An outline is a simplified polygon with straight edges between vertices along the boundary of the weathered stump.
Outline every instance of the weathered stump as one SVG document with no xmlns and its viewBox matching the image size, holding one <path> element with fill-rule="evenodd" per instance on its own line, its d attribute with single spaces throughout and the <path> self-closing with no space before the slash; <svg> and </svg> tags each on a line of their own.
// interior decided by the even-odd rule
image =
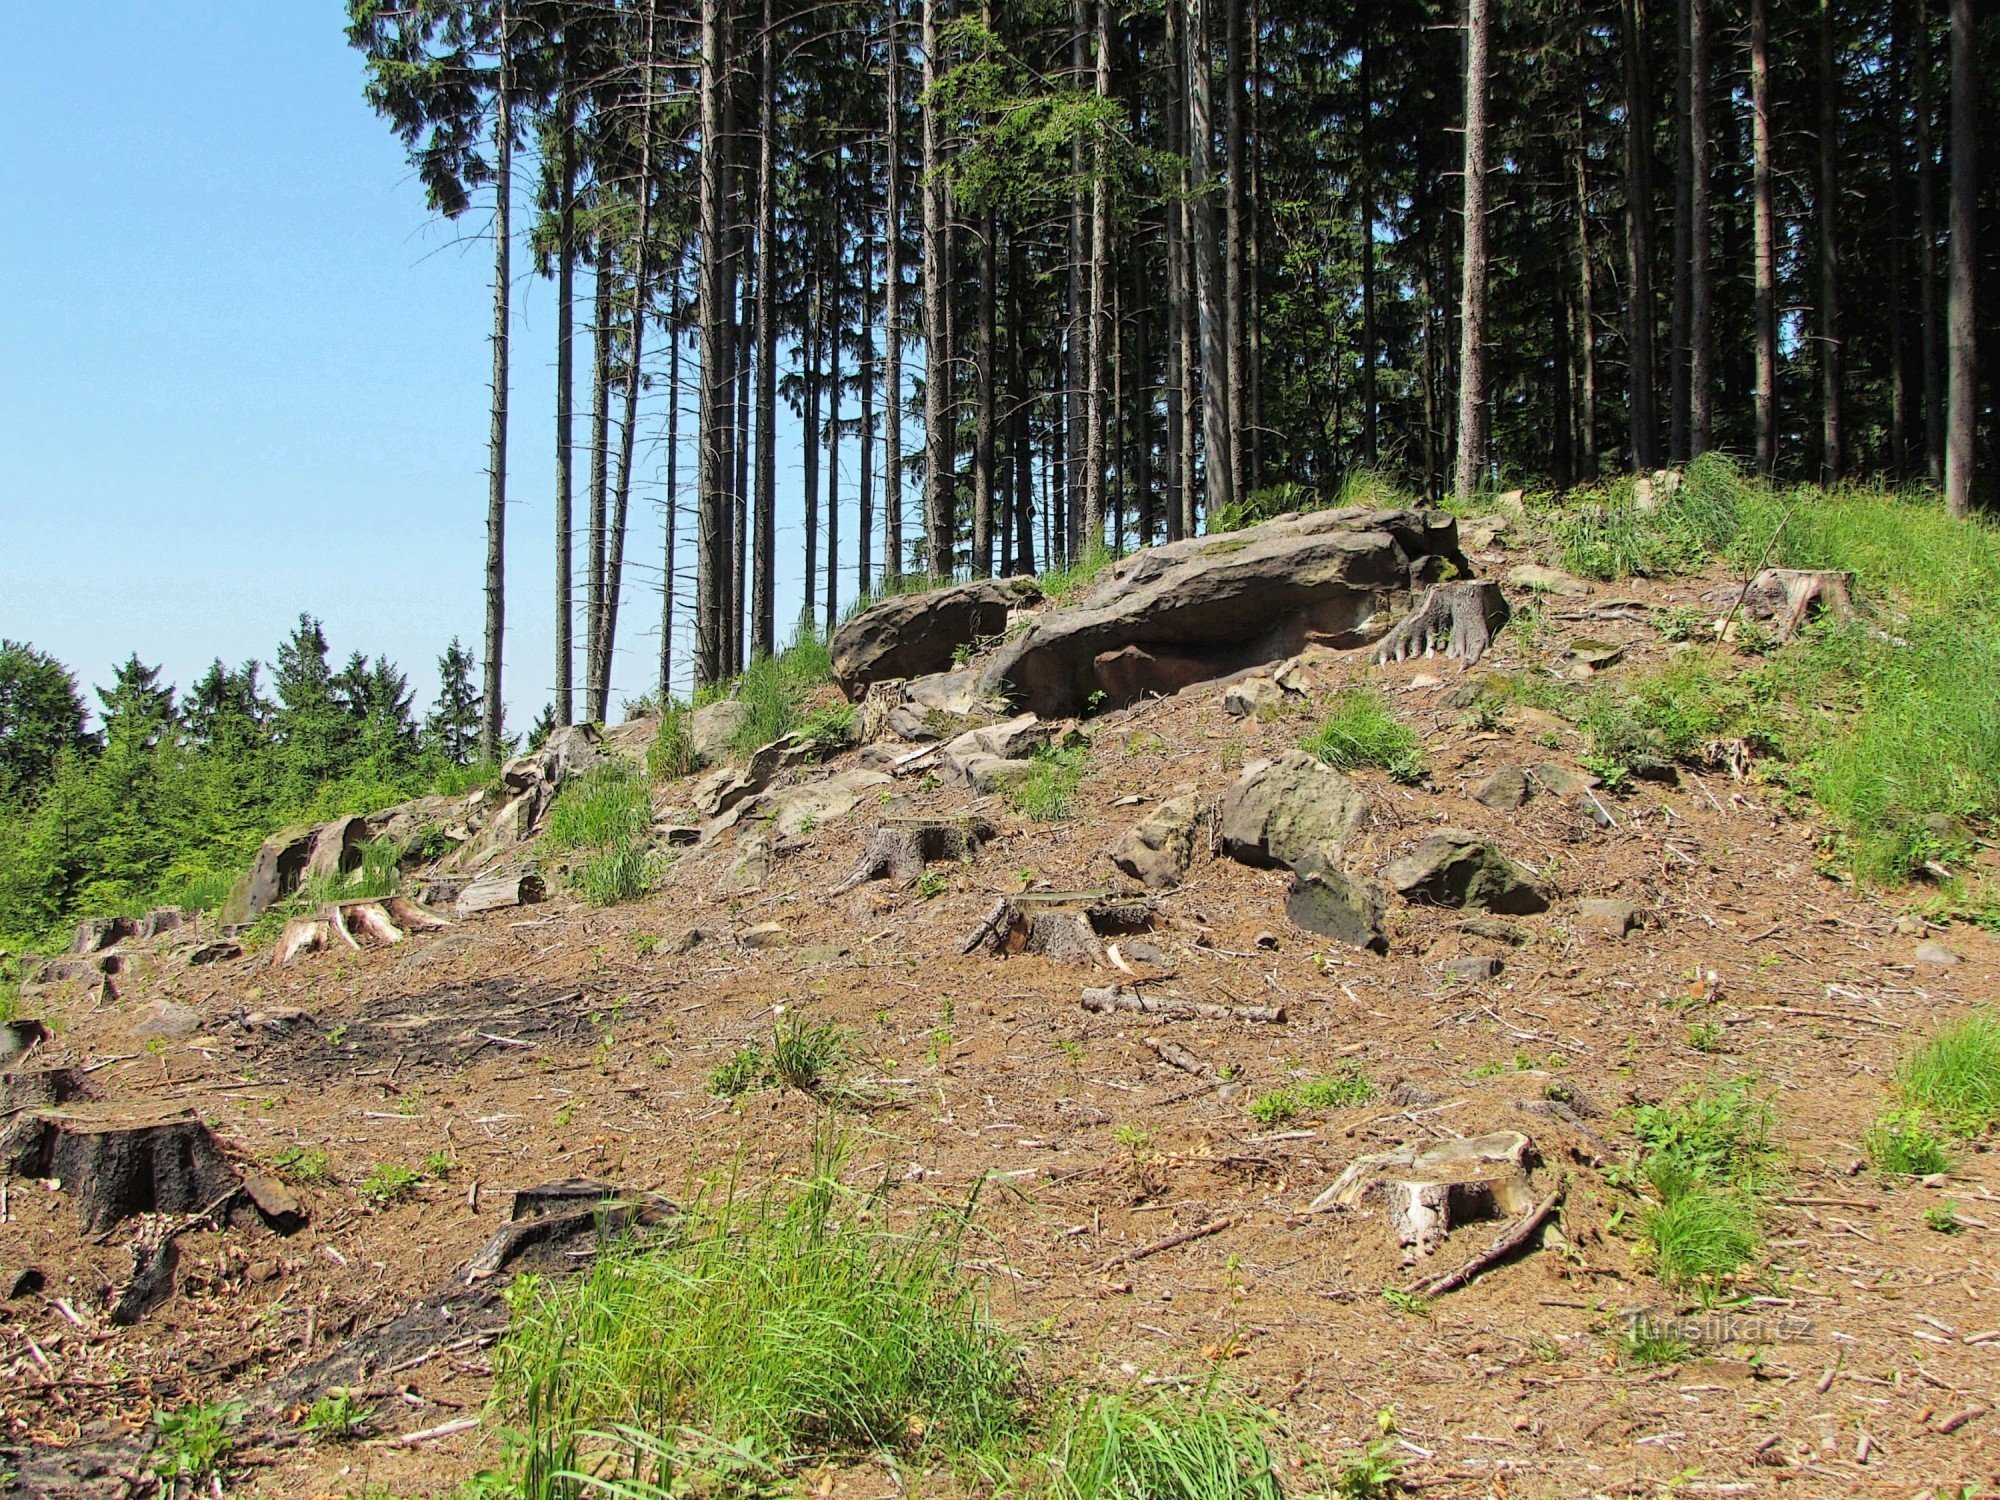
<svg viewBox="0 0 2000 1500">
<path fill-rule="evenodd" d="M 1512 617 L 1500 585 L 1489 580 L 1465 580 L 1431 586 L 1413 612 L 1378 645 L 1372 658 L 1377 662 L 1398 662 L 1435 653 L 1463 661 L 1467 667 L 1476 665 L 1490 645 L 1494 634 Z"/>
<path fill-rule="evenodd" d="M 1746 618 L 1775 620 L 1778 639 L 1787 640 L 1815 613 L 1829 613 L 1842 620 L 1852 615 L 1852 574 L 1844 571 L 1767 568 L 1755 575 L 1744 592 L 1740 608 Z"/>
<path fill-rule="evenodd" d="M 1150 898 L 1119 897 L 1105 891 L 1087 892 L 1031 892 L 1000 898 L 963 945 L 962 953 L 1033 954 L 1068 962 L 1101 963 L 1108 961 L 1101 939 L 1148 931 L 1156 913 Z"/>
<path fill-rule="evenodd" d="M 837 896 L 870 881 L 886 879 L 905 884 L 920 877 L 928 862 L 966 859 L 995 834 L 991 823 L 971 815 L 952 818 L 884 819 L 877 827 L 852 872 L 828 892 Z"/>
<path fill-rule="evenodd" d="M 23 1115 L 0 1143 L 0 1166 L 24 1176 L 58 1180 L 76 1203 L 85 1231 L 94 1234 L 136 1214 L 186 1215 L 219 1207 L 241 1189 L 241 1180 L 208 1126 L 191 1113 L 146 1121 L 89 1121 L 53 1114 Z"/>
</svg>

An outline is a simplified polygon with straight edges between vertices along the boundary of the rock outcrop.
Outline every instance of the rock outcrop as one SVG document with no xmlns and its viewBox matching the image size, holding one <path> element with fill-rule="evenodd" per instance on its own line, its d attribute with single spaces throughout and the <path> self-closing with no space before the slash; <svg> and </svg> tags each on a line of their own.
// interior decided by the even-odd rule
<svg viewBox="0 0 2000 1500">
<path fill-rule="evenodd" d="M 1192 795 L 1168 799 L 1138 821 L 1114 846 L 1109 856 L 1116 868 L 1153 889 L 1168 889 L 1181 884 L 1194 858 L 1198 843 L 1205 843 L 1212 816 L 1202 800 Z"/>
<path fill-rule="evenodd" d="M 1423 904 L 1462 908 L 1476 908 L 1509 915 L 1530 915 L 1549 909 L 1551 894 L 1526 871 L 1477 834 L 1462 830 L 1445 829 L 1424 839 L 1411 853 L 1392 863 L 1384 873 L 1390 884 L 1407 899 Z"/>
<path fill-rule="evenodd" d="M 1458 547 L 1455 520 L 1444 514 L 1353 508 L 1287 515 L 1237 532 L 1193 538 L 1145 549 L 1108 567 L 1078 601 L 1040 614 L 1021 635 L 1003 645 L 981 674 L 981 686 L 1045 717 L 1078 714 L 1181 688 L 1294 654 L 1310 641 L 1357 647 L 1379 636 L 1392 600 L 1449 563 L 1462 575 L 1471 571 Z"/>
<path fill-rule="evenodd" d="M 860 700 L 870 683 L 940 673 L 953 667 L 958 653 L 983 638 L 998 637 L 1006 630 L 1012 610 L 1041 597 L 1031 578 L 984 579 L 924 592 L 892 596 L 854 615 L 837 629 L 831 641 L 833 677 L 850 700 Z"/>
</svg>

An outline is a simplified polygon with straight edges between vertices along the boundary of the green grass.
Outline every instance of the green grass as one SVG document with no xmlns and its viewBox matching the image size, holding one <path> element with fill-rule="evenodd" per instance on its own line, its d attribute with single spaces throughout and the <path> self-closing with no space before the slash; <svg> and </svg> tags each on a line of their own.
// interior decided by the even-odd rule
<svg viewBox="0 0 2000 1500">
<path fill-rule="evenodd" d="M 1272 1125 L 1285 1123 L 1305 1113 L 1328 1109 L 1350 1107 L 1374 1098 L 1377 1090 L 1359 1069 L 1332 1075 L 1321 1075 L 1284 1086 L 1256 1097 L 1247 1106 L 1248 1112 L 1261 1124 Z"/>
<path fill-rule="evenodd" d="M 361 1196 L 377 1206 L 386 1206 L 406 1200 L 422 1180 L 421 1172 L 403 1165 L 384 1163 L 373 1166 L 357 1187 Z"/>
<path fill-rule="evenodd" d="M 171 1413 L 163 1412 L 155 1417 L 159 1438 L 152 1457 L 152 1471 L 170 1488 L 183 1482 L 192 1487 L 223 1474 L 234 1451 L 233 1430 L 241 1423 L 242 1407 L 229 1403 L 221 1402 L 184 1406 Z"/>
<path fill-rule="evenodd" d="M 1936 1232 L 1947 1235 L 1956 1235 L 1964 1232 L 1965 1226 L 1956 1212 L 1956 1200 L 1947 1199 L 1940 1203 L 1926 1208 L 1922 1216 L 1926 1226 Z"/>
<path fill-rule="evenodd" d="M 687 776 L 699 768 L 699 760 L 695 753 L 690 722 L 695 707 L 678 699 L 672 699 L 662 709 L 659 731 L 647 752 L 647 771 L 655 781 L 672 780 Z"/>
<path fill-rule="evenodd" d="M 751 711 L 732 743 L 737 753 L 747 754 L 798 729 L 809 713 L 806 705 L 815 691 L 831 681 L 832 668 L 829 642 L 814 633 L 803 632 L 794 644 L 776 656 L 757 659 L 724 695 L 746 702 Z"/>
<path fill-rule="evenodd" d="M 1044 1493 L 1054 1500 L 1283 1500 L 1266 1416 L 1220 1396 L 1212 1387 L 1189 1395 L 1166 1389 L 1141 1395 L 1088 1392 L 1066 1406 L 1055 1422 L 1041 1464 L 1048 1470 Z"/>
<path fill-rule="evenodd" d="M 927 1454 L 954 1463 L 1000 1451 L 1022 1424 L 1021 1377 L 1015 1346 L 990 1318 L 983 1287 L 960 1263 L 968 1212 L 933 1212 L 902 1233 L 886 1228 L 887 1200 L 853 1193 L 839 1183 L 840 1152 L 822 1143 L 810 1178 L 789 1192 L 771 1191 L 748 1202 L 727 1192 L 692 1203 L 670 1245 L 613 1247 L 580 1279 L 559 1283 L 524 1277 L 510 1294 L 511 1321 L 497 1360 L 496 1401 L 521 1426 L 529 1467 L 575 1453 L 583 1431 L 624 1427 L 670 1442 L 687 1429 L 779 1464 L 813 1455 L 884 1450 Z"/>
<path fill-rule="evenodd" d="M 1642 1314 L 1633 1318 L 1617 1342 L 1617 1352 L 1622 1363 L 1643 1368 L 1669 1366 L 1684 1362 L 1692 1352 L 1690 1345 L 1679 1334 L 1671 1324 L 1655 1322 L 1651 1317 Z"/>
<path fill-rule="evenodd" d="M 847 1046 L 845 1033 L 832 1022 L 808 1022 L 795 1016 L 780 1020 L 775 1027 L 770 1055 L 772 1077 L 776 1083 L 808 1094 L 820 1094 L 829 1087 L 831 1075 L 845 1057 Z"/>
<path fill-rule="evenodd" d="M 648 850 L 638 843 L 626 843 L 598 851 L 569 872 L 569 883 L 591 906 L 606 907 L 641 898 L 653 888 L 652 867 Z"/>
<path fill-rule="evenodd" d="M 301 1429 L 312 1437 L 330 1442 L 345 1442 L 362 1434 L 371 1424 L 376 1414 L 374 1408 L 363 1403 L 352 1390 L 332 1391 L 315 1401 L 300 1422 Z"/>
<path fill-rule="evenodd" d="M 1302 748 L 1330 767 L 1345 770 L 1360 767 L 1382 767 L 1398 780 L 1413 782 L 1422 780 L 1423 764 L 1418 734 L 1393 716 L 1382 693 L 1372 688 L 1362 687 L 1342 691 L 1333 698 L 1328 714 L 1316 731 L 1302 742 Z"/>
<path fill-rule="evenodd" d="M 1660 1199 L 1641 1213 L 1640 1230 L 1653 1255 L 1658 1275 L 1669 1285 L 1712 1295 L 1719 1280 L 1740 1270 L 1758 1252 L 1757 1197 L 1774 1174 L 1770 1109 L 1745 1080 L 1735 1079 L 1661 1104 L 1640 1106 L 1632 1114 L 1640 1149 L 1635 1171 Z"/>
<path fill-rule="evenodd" d="M 1089 547 L 1065 568 L 1045 572 L 1038 577 L 1037 582 L 1045 598 L 1055 607 L 1065 606 L 1081 596 L 1103 571 L 1117 560 L 1111 550 L 1099 544 Z"/>
<path fill-rule="evenodd" d="M 1035 752 L 1033 769 L 1019 782 L 1008 788 L 1006 795 L 1011 806 L 1023 816 L 1038 822 L 1060 822 L 1073 815 L 1076 796 L 1087 767 L 1089 747 L 1082 739 L 1074 737 L 1063 746 L 1046 746 Z"/>
<path fill-rule="evenodd" d="M 293 1145 L 281 1149 L 270 1158 L 271 1170 L 280 1178 L 301 1186 L 322 1186 L 331 1181 L 331 1169 L 326 1151 Z"/>
<path fill-rule="evenodd" d="M 1983 1134 L 2000 1121 L 2000 1014 L 1984 1009 L 1944 1026 L 1898 1065 L 1896 1087 L 1905 1104 L 1925 1112 L 1962 1136 Z"/>
<path fill-rule="evenodd" d="M 1883 1113 L 1864 1133 L 1863 1142 L 1869 1161 L 1879 1175 L 1889 1178 L 1925 1176 L 1950 1170 L 1951 1161 L 1944 1144 L 1919 1111 L 1896 1112 Z"/>
<path fill-rule="evenodd" d="M 646 780 L 634 767 L 621 760 L 606 760 L 563 788 L 550 812 L 544 840 L 551 852 L 613 849 L 644 838 L 650 830 L 650 798 Z"/>
<path fill-rule="evenodd" d="M 1660 1278 L 1672 1287 L 1709 1289 L 1722 1278 L 1734 1273 L 1757 1254 L 1759 1240 L 1754 1207 L 1741 1192 L 1690 1183 L 1661 1205 L 1647 1209 L 1641 1219 L 1642 1232 L 1651 1246 Z"/>
<path fill-rule="evenodd" d="M 1725 459 L 1711 455 L 1691 464 L 1681 491 L 1650 515 L 1636 510 L 1629 480 L 1557 507 L 1554 524 L 1566 566 L 1589 577 L 1691 572 L 1719 558 L 1739 577 L 1762 565 L 1851 571 L 1855 575 L 1857 620 L 1815 623 L 1792 642 L 1774 648 L 1740 683 L 1749 700 L 1736 699 L 1713 650 L 1683 664 L 1652 706 L 1664 722 L 1645 724 L 1645 704 L 1632 717 L 1647 736 L 1686 743 L 1707 732 L 1768 736 L 1761 749 L 1788 762 L 1783 779 L 1817 802 L 1840 838 L 1840 857 L 1856 878 L 1888 886 L 1906 881 L 1930 860 L 1950 866 L 2000 811 L 2000 645 L 2000 529 L 1987 520 L 1953 520 L 1929 490 L 1778 488 L 1744 479 Z M 1607 708 L 1585 726 L 1615 741 L 1626 724 Z"/>
<path fill-rule="evenodd" d="M 740 1048 L 709 1072 L 706 1083 L 708 1092 L 720 1098 L 733 1099 L 767 1086 L 773 1075 L 769 1055 L 760 1042 L 753 1042 Z"/>
</svg>

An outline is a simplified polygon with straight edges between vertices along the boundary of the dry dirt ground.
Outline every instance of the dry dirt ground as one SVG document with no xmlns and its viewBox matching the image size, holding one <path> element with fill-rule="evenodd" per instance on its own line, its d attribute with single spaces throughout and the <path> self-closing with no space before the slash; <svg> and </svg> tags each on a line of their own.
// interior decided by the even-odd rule
<svg viewBox="0 0 2000 1500">
<path fill-rule="evenodd" d="M 1429 786 L 1358 772 L 1377 801 L 1359 866 L 1384 863 L 1438 824 L 1483 830 L 1562 892 L 1518 949 L 1461 933 L 1459 912 L 1395 905 L 1387 957 L 1339 949 L 1286 925 L 1284 876 L 1205 857 L 1160 904 L 1155 934 L 1177 977 L 1147 988 L 1200 1001 L 1283 1006 L 1282 1025 L 1087 1013 L 1079 991 L 1119 977 L 1035 957 L 960 956 L 960 946 L 1001 892 L 1104 884 L 1109 846 L 1152 798 L 1223 790 L 1244 762 L 1296 743 L 1314 717 L 1231 720 L 1212 684 L 1096 720 L 1074 818 L 1037 825 L 984 798 L 1002 834 L 931 897 L 877 883 L 828 899 L 881 813 L 965 810 L 973 795 L 907 778 L 848 816 L 780 844 L 767 887 L 743 899 L 713 895 L 730 850 L 689 856 L 650 898 L 600 911 L 562 895 L 373 952 L 192 969 L 138 960 L 115 1007 L 50 996 L 51 1059 L 84 1065 L 97 1111 L 195 1108 L 247 1164 L 295 1145 L 327 1152 L 333 1181 L 302 1190 L 312 1222 L 288 1238 L 252 1226 L 185 1234 L 175 1295 L 132 1329 L 105 1320 L 130 1266 L 130 1225 L 93 1244 L 61 1191 L 17 1178 L 6 1187 L 0 1270 L 41 1269 L 45 1286 L 0 1304 L 0 1437 L 16 1466 L 111 1452 L 162 1409 L 270 1386 L 438 1291 L 505 1218 L 512 1188 L 584 1174 L 680 1197 L 701 1173 L 734 1167 L 749 1182 L 799 1171 L 825 1107 L 792 1092 L 711 1097 L 708 1070 L 787 1011 L 848 1029 L 848 1074 L 872 1102 L 843 1110 L 856 1180 L 890 1177 L 906 1210 L 982 1192 L 973 1258 L 1040 1378 L 1204 1380 L 1217 1365 L 1308 1449 L 1330 1460 L 1373 1439 L 1380 1410 L 1395 1408 L 1407 1491 L 1428 1496 L 1994 1493 L 1999 1481 L 2000 1195 L 1994 1155 L 1963 1151 L 1948 1187 L 1884 1186 L 1861 1167 L 1860 1133 L 1885 1100 L 1895 1058 L 1935 1024 L 2000 998 L 2000 941 L 1960 927 L 1943 934 L 1962 962 L 1921 964 L 1904 906 L 1816 872 L 1816 831 L 1759 784 L 1716 770 L 1600 798 L 1616 826 L 1554 795 L 1496 814 L 1468 794 L 1496 765 L 1576 762 L 1576 732 L 1528 709 L 1482 731 L 1444 700 L 1462 673 L 1436 661 L 1373 668 L 1357 653 L 1312 662 L 1316 699 L 1346 681 L 1375 680 L 1425 741 Z M 1677 1307 L 1634 1254 L 1633 1200 L 1593 1166 L 1630 1154 L 1625 1106 L 1738 1074 L 1769 1091 L 1788 1175 L 1771 1204 L 1750 1302 L 1696 1321 L 1697 1356 L 1670 1368 L 1632 1368 L 1614 1355 L 1632 1313 Z M 1557 1235 L 1413 1315 L 1381 1295 L 1408 1280 L 1378 1216 L 1307 1215 L 1305 1208 L 1358 1153 L 1504 1128 L 1524 1129 L 1570 1182 Z M 360 1377 L 394 1434 L 483 1419 L 437 1440 L 324 1445 L 285 1435 L 284 1411 L 256 1411 L 232 1492 L 306 1497 L 441 1489 L 492 1458 L 490 1304 L 426 1301 Z M 1510 626 L 1480 672 L 1558 669 L 1579 636 L 1626 645 L 1629 673 L 1668 651 L 1641 608 L 1696 603 L 1728 581 L 1710 576 L 1547 600 L 1539 627 Z M 1360 1066 L 1381 1092 L 1370 1103 L 1261 1127 L 1246 1103 L 1295 1073 Z M 457 1164 L 393 1206 L 372 1208 L 357 1188 L 377 1163 L 418 1165 L 438 1152 Z M 821 1495 L 885 1496 L 919 1482 L 870 1462 L 812 1482 Z M 1579 898 L 1629 899 L 1649 920 L 1622 941 L 1584 931 Z M 1523 1111 L 1554 1078 L 1595 1114 L 1582 1129 Z M 193 1008 L 195 1032 L 149 1043 L 131 1030 L 162 1001 Z M 1236 1080 L 1222 1086 L 1165 1065 L 1143 1040 L 1168 1038 Z M 1446 962 L 1482 953 L 1505 960 L 1497 979 L 1451 984 Z M 1950 1195 L 1968 1228 L 1952 1238 L 1927 1228 L 1923 1213 Z M 1222 1229 L 1121 1265 L 1124 1254 L 1221 1219 Z M 746 949 L 732 935 L 776 921 L 788 945 Z M 241 1023 L 285 1006 L 307 1013 L 286 1034 Z M 1439 1254 L 1463 1258 L 1491 1236 L 1475 1225 Z M 1719 1052 L 1687 1044 L 1694 1020 L 1719 1026 Z"/>
</svg>

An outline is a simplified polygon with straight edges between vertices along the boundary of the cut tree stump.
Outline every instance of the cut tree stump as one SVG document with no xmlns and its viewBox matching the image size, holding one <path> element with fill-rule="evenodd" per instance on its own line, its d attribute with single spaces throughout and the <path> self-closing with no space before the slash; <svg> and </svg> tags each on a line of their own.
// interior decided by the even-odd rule
<svg viewBox="0 0 2000 1500">
<path fill-rule="evenodd" d="M 418 903 L 401 897 L 391 897 L 330 903 L 314 916 L 292 919 L 283 930 L 274 957 L 274 964 L 285 965 L 303 954 L 323 950 L 339 942 L 358 950 L 401 944 L 410 932 L 440 930 L 451 923 Z"/>
<path fill-rule="evenodd" d="M 10 1064 L 48 1040 L 50 1034 L 45 1024 L 33 1017 L 0 1022 L 0 1066 Z"/>
<path fill-rule="evenodd" d="M 1001 897 L 963 945 L 961 953 L 1031 954 L 1068 962 L 1105 964 L 1109 961 L 1101 939 L 1149 931 L 1157 914 L 1151 898 L 1123 897 L 1102 890 L 1079 892 L 1033 892 Z"/>
<path fill-rule="evenodd" d="M 1777 637 L 1782 641 L 1792 637 L 1812 613 L 1829 613 L 1840 620 L 1852 616 L 1852 573 L 1844 571 L 1767 568 L 1757 573 L 1744 592 L 1739 609 L 1746 618 L 1775 620 Z"/>
<path fill-rule="evenodd" d="M 58 1107 L 83 1094 L 82 1076 L 75 1068 L 55 1067 L 14 1072 L 0 1078 L 0 1114 L 14 1114 L 24 1110 Z"/>
<path fill-rule="evenodd" d="M 594 1256 L 607 1243 L 632 1230 L 668 1224 L 678 1217 L 679 1208 L 669 1200 L 651 1192 L 623 1198 L 612 1185 L 587 1179 L 570 1179 L 516 1192 L 512 1221 L 500 1228 L 466 1266 L 462 1277 L 467 1286 L 491 1278 L 526 1256 L 535 1255 L 537 1262 L 561 1269 L 565 1262 Z"/>
<path fill-rule="evenodd" d="M 1408 1145 L 1358 1158 L 1310 1206 L 1308 1212 L 1357 1207 L 1369 1197 L 1381 1197 L 1406 1265 L 1434 1253 L 1454 1229 L 1467 1224 L 1530 1214 L 1535 1207 L 1529 1172 L 1536 1155 L 1531 1140 L 1519 1131 L 1505 1131 L 1426 1146 Z"/>
<path fill-rule="evenodd" d="M 88 1121 L 55 1113 L 22 1115 L 0 1141 L 0 1167 L 24 1176 L 57 1180 L 76 1203 L 86 1233 L 97 1233 L 137 1214 L 183 1215 L 219 1207 L 241 1189 L 241 1180 L 215 1136 L 198 1117 L 189 1112 L 146 1121 Z"/>
<path fill-rule="evenodd" d="M 888 879 L 904 885 L 919 878 L 928 862 L 965 859 L 976 852 L 980 845 L 995 835 L 993 825 L 981 818 L 970 815 L 950 818 L 885 818 L 877 827 L 852 872 L 828 893 L 837 896 L 870 881 Z"/>
<path fill-rule="evenodd" d="M 461 918 L 489 911 L 534 904 L 544 898 L 545 886 L 540 876 L 532 871 L 510 871 L 484 876 L 468 885 L 458 894 L 454 907 L 454 914 Z"/>
<path fill-rule="evenodd" d="M 1477 664 L 1491 643 L 1492 637 L 1510 619 L 1510 610 L 1500 586 L 1491 580 L 1465 580 L 1431 586 L 1418 606 L 1377 646 L 1372 659 L 1378 663 L 1403 661 L 1413 657 L 1439 654 L 1463 661 L 1467 668 Z"/>
</svg>

